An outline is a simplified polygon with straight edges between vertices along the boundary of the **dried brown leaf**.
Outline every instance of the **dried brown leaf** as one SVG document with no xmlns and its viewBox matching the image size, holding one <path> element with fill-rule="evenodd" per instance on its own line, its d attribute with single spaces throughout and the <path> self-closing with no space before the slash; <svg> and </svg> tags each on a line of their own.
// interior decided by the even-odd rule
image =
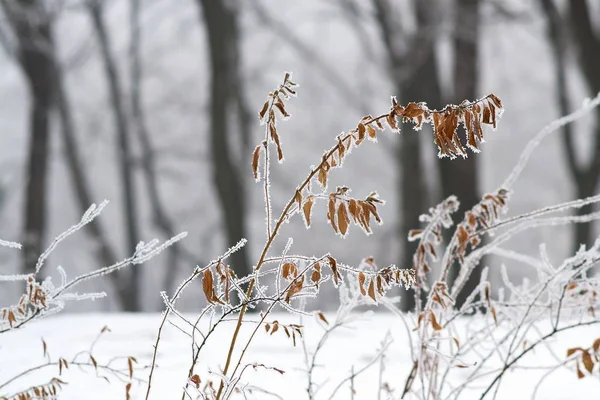
<svg viewBox="0 0 600 400">
<path fill-rule="evenodd" d="M 310 227 L 311 223 L 311 213 L 313 205 L 313 199 L 312 197 L 308 197 L 305 201 L 303 207 L 303 209 L 304 219 L 307 227 Z"/>
<path fill-rule="evenodd" d="M 327 325 L 329 325 L 329 322 L 328 321 L 322 312 L 318 312 L 317 314 L 318 318 L 322 321 Z"/>
<path fill-rule="evenodd" d="M 338 223 L 340 232 L 344 237 L 347 234 L 350 220 L 349 219 L 347 211 L 345 202 L 341 202 L 338 208 Z"/>
<path fill-rule="evenodd" d="M 360 291 L 363 296 L 366 296 L 366 291 L 364 287 L 364 285 L 366 278 L 365 274 L 361 271 L 358 275 L 359 285 Z"/>
<path fill-rule="evenodd" d="M 368 294 L 374 301 L 378 301 L 377 300 L 375 293 L 375 288 L 374 281 L 372 278 L 368 286 Z"/>
</svg>

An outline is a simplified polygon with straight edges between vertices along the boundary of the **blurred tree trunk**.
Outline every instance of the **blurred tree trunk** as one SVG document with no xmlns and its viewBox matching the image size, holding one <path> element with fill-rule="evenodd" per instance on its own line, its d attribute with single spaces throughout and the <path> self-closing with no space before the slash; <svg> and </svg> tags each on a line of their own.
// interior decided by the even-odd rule
<svg viewBox="0 0 600 400">
<path fill-rule="evenodd" d="M 17 40 L 16 51 L 17 59 L 26 78 L 30 94 L 29 127 L 29 144 L 25 196 L 23 246 L 23 272 L 28 273 L 34 272 L 37 257 L 42 253 L 46 231 L 46 216 L 48 169 L 50 134 L 50 114 L 54 92 L 53 65 L 51 57 L 53 42 L 50 24 L 50 17 L 47 12 L 43 1 L 33 0 L 3 0 L 1 4 Z"/>
<path fill-rule="evenodd" d="M 167 213 L 160 195 L 156 165 L 156 158 L 142 103 L 143 96 L 142 87 L 143 70 L 141 60 L 141 31 L 140 12 L 141 0 L 130 0 L 130 46 L 129 53 L 131 88 L 131 104 L 133 129 L 140 141 L 142 152 L 142 166 L 148 192 L 148 197 L 153 215 L 153 223 L 164 235 L 168 239 L 175 235 L 175 230 L 172 222 Z M 175 281 L 181 251 L 179 243 L 175 243 L 167 249 L 168 255 L 167 268 L 163 285 L 163 289 L 169 292 L 175 289 Z M 161 299 L 161 309 L 163 304 Z"/>
<path fill-rule="evenodd" d="M 477 86 L 479 78 L 478 48 L 479 30 L 479 0 L 455 0 L 454 15 L 454 66 L 453 77 L 454 89 L 449 103 L 460 104 L 464 99 L 473 100 L 477 98 Z M 454 215 L 455 222 L 460 221 L 464 218 L 464 213 L 480 201 L 481 197 L 478 179 L 478 157 L 474 154 L 465 159 L 460 158 L 452 160 L 446 158 L 438 160 L 438 164 L 443 199 L 453 194 L 456 195 L 460 203 L 460 208 Z M 482 268 L 485 262 L 485 257 L 474 270 L 461 292 L 456 295 L 456 306 L 461 307 L 465 300 L 479 284 Z M 448 277 L 449 288 L 451 287 L 457 276 L 459 266 L 456 262 Z M 462 135 L 463 140 L 466 135 Z"/>
<path fill-rule="evenodd" d="M 77 142 L 72 112 L 63 78 L 63 70 L 54 56 L 55 66 L 56 101 L 61 123 L 61 132 L 65 147 L 66 160 L 80 212 L 83 214 L 93 202 L 90 184 L 91 180 L 87 179 L 84 166 L 82 162 Z M 96 219 L 85 226 L 85 230 L 93 241 L 97 259 L 101 266 L 108 266 L 117 262 L 117 256 L 100 224 L 100 220 Z M 119 308 L 123 308 L 130 294 L 127 281 L 122 278 L 122 270 L 108 275 L 115 288 Z"/>
<path fill-rule="evenodd" d="M 587 4 L 584 0 L 570 1 L 569 13 L 574 42 L 579 54 L 579 64 L 590 93 L 595 96 L 600 90 L 600 36 L 594 32 Z M 568 22 L 563 18 L 552 0 L 540 0 L 541 7 L 547 19 L 548 27 L 547 33 L 551 46 L 555 69 L 555 77 L 559 112 L 561 116 L 566 115 L 570 112 L 567 78 L 566 78 L 569 37 Z M 596 194 L 600 172 L 600 111 L 597 111 L 596 126 L 593 140 L 591 160 L 588 165 L 578 162 L 571 125 L 567 125 L 562 128 L 562 139 L 568 170 L 576 189 L 577 198 L 585 198 Z M 578 250 L 581 244 L 589 246 L 593 243 L 592 223 L 573 224 L 574 233 L 572 247 L 573 254 Z M 581 208 L 576 209 L 576 215 L 583 215 L 591 213 L 593 209 L 592 205 L 588 205 Z"/>
<path fill-rule="evenodd" d="M 579 62 L 589 93 L 593 96 L 600 92 L 600 35 L 599 30 L 594 28 L 588 5 L 585 0 L 570 0 L 570 11 L 571 25 L 578 50 Z M 579 172 L 571 174 L 575 177 L 578 198 L 585 198 L 597 194 L 598 181 L 600 177 L 600 110 L 596 108 L 596 124 L 591 148 L 593 152 L 589 164 L 577 168 L 576 164 L 570 165 L 570 169 Z M 572 252 L 576 252 L 582 243 L 589 247 L 593 242 L 592 224 L 588 223 L 575 224 L 575 234 Z M 583 215 L 591 213 L 593 209 L 592 204 L 577 209 L 577 215 Z M 570 151 L 575 151 L 572 147 Z"/>
<path fill-rule="evenodd" d="M 130 137 L 123 98 L 121 85 L 116 65 L 102 14 L 102 2 L 98 0 L 91 0 L 88 4 L 94 30 L 100 45 L 101 56 L 107 79 L 111 105 L 114 119 L 115 127 L 118 137 L 118 144 L 119 164 L 121 173 L 124 213 L 126 221 L 127 252 L 134 252 L 139 240 L 139 234 L 136 207 L 136 192 L 134 186 L 134 176 L 131 162 L 132 156 Z M 140 311 L 141 283 L 140 270 L 138 265 L 133 265 L 129 268 L 130 274 L 126 284 L 129 288 L 127 297 L 124 304 L 124 311 Z"/>
<path fill-rule="evenodd" d="M 398 24 L 399 18 L 394 14 L 389 0 L 374 0 L 377 21 L 384 41 L 390 73 L 399 103 L 424 101 L 434 108 L 441 103 L 441 94 L 434 52 L 434 23 L 432 13 L 434 0 L 415 0 L 414 5 L 418 25 L 416 34 L 408 40 L 406 48 L 399 42 L 408 38 L 402 38 L 402 29 Z M 413 267 L 413 254 L 416 249 L 416 243 L 407 241 L 409 230 L 421 227 L 419 216 L 429 208 L 427 196 L 426 183 L 427 178 L 421 158 L 420 135 L 412 133 L 410 124 L 402 125 L 403 132 L 396 150 L 396 160 L 400 173 L 398 186 L 400 202 L 399 215 L 401 219 L 399 235 L 403 245 L 400 267 Z M 401 308 L 405 311 L 413 310 L 415 306 L 414 291 L 410 289 L 402 298 Z"/>
<path fill-rule="evenodd" d="M 227 2 L 210 0 L 197 0 L 200 13 L 203 19 L 207 32 L 211 71 L 210 112 L 210 138 L 213 174 L 213 180 L 217 193 L 225 224 L 226 239 L 229 245 L 233 245 L 246 235 L 246 213 L 244 192 L 238 170 L 233 162 L 231 141 L 233 129 L 230 121 L 236 110 L 236 100 L 239 78 L 239 38 L 237 10 Z M 239 277 L 251 273 L 252 268 L 249 262 L 246 247 L 244 247 L 232 255 L 232 268 Z"/>
</svg>

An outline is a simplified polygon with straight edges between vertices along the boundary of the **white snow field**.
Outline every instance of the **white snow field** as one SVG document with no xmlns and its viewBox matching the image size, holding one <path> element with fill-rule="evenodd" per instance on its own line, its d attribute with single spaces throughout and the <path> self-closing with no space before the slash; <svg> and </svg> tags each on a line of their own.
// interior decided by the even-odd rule
<svg viewBox="0 0 600 400">
<path fill-rule="evenodd" d="M 372 399 L 399 398 L 411 365 L 409 344 L 406 328 L 399 318 L 384 314 L 356 314 L 357 320 L 347 327 L 335 330 L 317 356 L 315 382 L 325 384 L 317 393 L 316 399 Z M 25 369 L 44 363 L 41 337 L 47 342 L 48 352 L 55 362 L 60 356 L 69 359 L 80 351 L 88 349 L 103 327 L 108 326 L 111 330 L 96 343 L 92 353 L 100 365 L 114 357 L 135 356 L 141 366 L 150 364 L 157 329 L 161 320 L 161 314 L 87 314 L 56 315 L 1 336 L 0 343 L 0 383 Z M 244 360 L 248 363 L 255 362 L 285 370 L 283 375 L 271 370 L 249 368 L 243 381 L 274 393 L 279 396 L 254 391 L 247 398 L 306 399 L 307 376 L 305 372 L 305 358 L 301 343 L 294 348 L 282 329 L 270 336 L 261 328 Z M 588 345 L 600 335 L 600 329 L 594 326 L 562 333 L 550 340 L 547 347 L 540 346 L 521 361 L 518 368 L 506 374 L 496 398 L 504 400 L 531 399 L 537 383 L 551 368 L 564 360 L 567 348 Z M 191 360 L 190 338 L 167 323 L 159 348 L 158 367 L 152 386 L 151 399 L 180 399 Z M 544 380 L 534 398 L 540 400 L 600 399 L 600 382 L 596 376 L 578 379 L 572 363 L 566 367 L 558 368 Z M 60 377 L 67 382 L 59 398 L 64 400 L 125 399 L 125 384 L 111 377 L 111 383 L 96 377 L 93 368 L 83 372 L 73 365 Z M 229 322 L 217 330 L 200 357 L 201 370 L 197 370 L 204 383 L 208 377 L 207 368 L 217 369 L 223 365 L 234 322 Z M 376 357 L 388 331 L 392 340 L 385 354 L 382 378 L 394 391 L 394 396 L 377 395 L 381 364 L 379 360 L 354 380 L 355 396 L 351 397 L 349 380 L 331 397 L 335 387 L 348 376 L 352 368 L 357 372 Z M 48 380 L 58 375 L 58 368 L 54 366 L 32 374 L 5 389 L 9 393 Z M 315 318 L 308 318 L 304 321 L 307 349 L 311 355 L 324 330 L 323 324 Z M 461 395 L 459 399 L 479 399 L 478 389 L 486 387 L 486 382 L 471 382 L 474 389 Z M 456 368 L 451 381 L 455 384 L 464 382 L 471 368 Z M 146 384 L 134 384 L 131 390 L 131 399 L 145 399 Z M 271 321 L 277 319 L 281 323 L 298 323 L 298 317 L 287 314 L 273 314 Z M 481 324 L 483 316 L 463 321 L 462 327 L 467 330 Z M 243 325 L 239 343 L 243 343 L 255 325 L 250 323 Z M 127 362 L 125 358 L 114 361 L 114 365 L 127 370 Z M 537 328 L 542 332 L 551 328 L 549 323 L 542 321 Z M 146 379 L 148 370 L 137 370 L 134 375 Z M 326 314 L 330 323 L 335 322 L 335 314 Z M 176 317 L 170 320 L 184 326 Z M 556 359 L 548 352 L 549 347 L 555 353 Z M 81 355 L 82 362 L 90 359 Z M 240 393 L 233 398 L 244 398 Z M 462 359 L 467 365 L 471 360 Z"/>
</svg>

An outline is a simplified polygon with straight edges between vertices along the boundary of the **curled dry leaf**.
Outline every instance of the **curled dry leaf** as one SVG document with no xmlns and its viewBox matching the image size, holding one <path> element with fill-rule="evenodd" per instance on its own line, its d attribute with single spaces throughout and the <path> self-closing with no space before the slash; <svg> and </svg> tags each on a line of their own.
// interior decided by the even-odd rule
<svg viewBox="0 0 600 400">
<path fill-rule="evenodd" d="M 318 318 L 322 321 L 327 325 L 329 325 L 329 322 L 328 321 L 322 312 L 318 312 L 317 314 Z"/>
<path fill-rule="evenodd" d="M 375 293 L 374 279 L 371 279 L 369 284 L 368 287 L 368 291 L 367 291 L 370 298 L 372 298 L 372 300 L 376 302 L 377 300 Z"/>
<path fill-rule="evenodd" d="M 311 275 L 311 280 L 315 285 L 318 288 L 319 283 L 322 277 L 321 272 L 321 267 L 319 263 L 316 263 L 314 267 L 313 271 Z"/>
<path fill-rule="evenodd" d="M 310 195 L 305 201 L 302 208 L 305 222 L 307 227 L 310 227 L 311 223 L 311 215 L 312 209 L 314 202 L 313 198 Z"/>
<path fill-rule="evenodd" d="M 338 207 L 338 222 L 340 233 L 345 237 L 348 231 L 349 222 L 350 222 L 347 211 L 345 202 L 341 202 L 339 206 Z"/>
<path fill-rule="evenodd" d="M 361 271 L 358 275 L 359 288 L 362 295 L 365 296 L 366 296 L 366 291 L 364 287 L 364 285 L 366 278 L 365 274 Z"/>
<path fill-rule="evenodd" d="M 194 385 L 196 388 L 197 390 L 200 386 L 201 380 L 198 374 L 194 374 L 190 379 L 190 380 Z"/>
<path fill-rule="evenodd" d="M 594 362 L 591 355 L 586 351 L 585 350 L 582 354 L 581 359 L 582 363 L 587 371 L 590 373 L 592 373 L 594 366 Z"/>
<path fill-rule="evenodd" d="M 300 293 L 303 288 L 304 282 L 304 276 L 303 274 L 300 278 L 296 278 L 290 285 L 289 289 L 287 290 L 285 299 L 286 303 L 290 303 L 291 298 L 295 295 L 299 293 Z"/>
<path fill-rule="evenodd" d="M 260 181 L 259 166 L 260 154 L 262 146 L 258 145 L 255 149 L 253 155 L 252 162 L 252 166 L 254 178 L 257 182 Z"/>
</svg>

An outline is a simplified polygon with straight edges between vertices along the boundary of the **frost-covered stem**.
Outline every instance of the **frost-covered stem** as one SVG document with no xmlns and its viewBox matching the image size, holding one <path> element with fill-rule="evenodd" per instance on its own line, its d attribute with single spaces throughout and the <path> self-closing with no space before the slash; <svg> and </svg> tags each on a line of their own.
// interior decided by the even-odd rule
<svg viewBox="0 0 600 400">
<path fill-rule="evenodd" d="M 333 399 L 338 390 L 342 387 L 345 383 L 361 374 L 368 369 L 380 359 L 384 355 L 391 343 L 389 340 L 378 353 L 374 358 L 357 371 L 354 372 L 351 376 L 347 377 L 339 383 L 330 395 L 329 400 Z"/>
<path fill-rule="evenodd" d="M 56 367 L 58 364 L 58 362 L 49 362 L 35 366 L 23 371 L 17 375 L 14 376 L 0 385 L 0 390 L 4 388 L 23 377 L 28 375 L 33 372 L 41 370 L 50 367 Z M 97 369 L 104 370 L 113 374 L 119 376 L 119 375 L 126 379 L 130 379 L 128 373 L 115 369 L 107 365 L 103 365 L 99 364 L 94 365 L 91 361 L 87 362 L 69 361 L 69 365 L 74 365 L 80 367 L 89 367 Z M 6 398 L 13 398 L 13 396 L 9 396 Z M 20 392 L 26 392 L 27 389 Z M 138 380 L 140 379 L 134 378 Z"/>
<path fill-rule="evenodd" d="M 181 293 L 194 279 L 205 271 L 205 270 L 214 266 L 219 262 L 226 259 L 237 250 L 246 244 L 246 239 L 241 239 L 235 246 L 231 248 L 220 258 L 213 261 L 203 268 L 196 267 L 192 274 L 179 286 L 171 300 L 171 304 L 174 306 Z M 169 309 L 167 308 L 163 314 L 163 318 L 159 327 L 156 340 L 154 346 L 154 348 L 150 370 L 147 389 L 145 399 L 148 400 L 150 393 L 153 374 L 156 364 L 157 353 L 162 331 L 169 314 Z"/>
<path fill-rule="evenodd" d="M 164 325 L 167 320 L 169 313 L 168 307 L 163 313 L 163 318 L 159 327 L 154 347 L 153 355 L 150 370 L 148 381 L 147 389 L 145 399 L 148 400 L 150 392 L 153 375 L 154 370 L 155 370 L 158 347 L 161 337 L 162 332 Z M 206 267 L 202 269 L 197 267 L 194 271 L 183 283 L 177 290 L 173 298 L 172 304 L 174 304 L 177 298 L 187 285 L 197 277 L 204 270 L 211 267 L 212 265 L 216 265 L 216 262 L 213 262 Z"/>
<path fill-rule="evenodd" d="M 246 343 L 239 357 L 237 364 L 232 373 L 232 377 L 234 376 L 240 366 L 244 356 L 257 332 L 260 327 L 264 322 L 266 318 L 270 313 L 276 304 L 278 304 L 281 300 L 281 296 L 289 290 L 296 280 L 303 276 L 305 272 L 314 267 L 315 264 L 324 260 L 328 256 L 324 256 L 314 261 L 314 263 L 310 264 L 303 270 L 299 273 L 297 277 L 290 281 L 286 288 L 278 294 L 278 297 L 274 299 L 274 300 L 259 321 L 259 322 Z M 246 304 L 243 306 L 246 307 Z"/>
<path fill-rule="evenodd" d="M 328 158 L 332 156 L 339 148 L 339 143 L 343 142 L 348 138 L 352 136 L 352 133 L 348 133 L 335 145 L 329 150 L 318 165 L 309 174 L 298 188 L 286 205 L 276 223 L 272 233 L 268 238 L 266 243 L 262 251 L 258 262 L 255 268 L 256 271 L 260 270 L 265 261 L 268 252 L 274 240 L 278 234 L 284 222 L 290 217 L 289 213 L 296 201 L 296 193 L 303 191 L 323 166 Z M 238 321 L 231 340 L 225 365 L 222 374 L 227 375 L 233 352 L 246 310 L 248 305 L 244 304 L 238 317 Z M 364 122 L 364 125 L 368 125 L 381 119 L 385 118 L 388 114 L 383 114 Z M 246 296 L 250 298 L 255 285 L 255 278 L 250 281 Z M 222 379 L 217 393 L 216 400 L 220 400 L 224 383 Z"/>
<path fill-rule="evenodd" d="M 526 349 L 524 350 L 517 356 L 511 361 L 504 366 L 499 373 L 480 396 L 480 400 L 483 400 L 487 394 L 496 384 L 503 376 L 507 370 L 532 350 L 540 344 L 551 337 L 558 333 L 569 330 L 574 328 L 599 324 L 600 320 L 592 320 L 590 321 L 577 323 L 553 330 L 539 339 Z"/>
<path fill-rule="evenodd" d="M 316 346 L 311 358 L 310 364 L 307 365 L 308 369 L 307 373 L 308 377 L 307 392 L 309 400 L 313 400 L 315 395 L 313 392 L 313 373 L 316 366 L 316 359 L 318 354 L 333 331 L 339 327 L 343 326 L 343 320 L 336 319 L 336 323 L 327 329 L 320 339 Z"/>
<path fill-rule="evenodd" d="M 547 225 L 556 225 L 574 223 L 586 223 L 600 218 L 600 212 L 597 212 L 582 216 L 570 216 L 541 219 L 525 219 L 521 224 L 516 226 L 500 235 L 492 242 L 480 248 L 475 250 L 467 256 L 463 265 L 466 270 L 460 273 L 450 293 L 452 295 L 460 292 L 466 283 L 467 279 L 471 272 L 475 268 L 477 261 L 481 256 L 525 229 Z"/>
<path fill-rule="evenodd" d="M 263 143 L 265 151 L 264 176 L 264 199 L 265 203 L 266 223 L 266 229 L 267 237 L 271 237 L 272 211 L 270 201 L 270 150 L 268 144 L 267 138 Z M 268 124 L 266 130 L 267 131 L 266 135 L 268 135 Z"/>
<path fill-rule="evenodd" d="M 547 207 L 506 219 L 488 227 L 481 228 L 468 237 L 471 238 L 509 224 L 526 219 L 532 219 L 539 216 L 551 213 L 564 211 L 570 208 L 581 208 L 589 204 L 592 204 L 600 201 L 600 195 L 594 195 L 596 196 L 591 196 L 584 199 L 579 199 Z"/>
<path fill-rule="evenodd" d="M 594 99 L 584 104 L 581 108 L 570 114 L 552 122 L 537 133 L 535 137 L 530 141 L 522 154 L 518 163 L 513 170 L 502 186 L 502 187 L 510 189 L 519 176 L 526 165 L 533 152 L 540 142 L 549 134 L 556 131 L 562 127 L 579 119 L 592 110 L 600 105 L 600 93 L 598 93 Z"/>
</svg>

